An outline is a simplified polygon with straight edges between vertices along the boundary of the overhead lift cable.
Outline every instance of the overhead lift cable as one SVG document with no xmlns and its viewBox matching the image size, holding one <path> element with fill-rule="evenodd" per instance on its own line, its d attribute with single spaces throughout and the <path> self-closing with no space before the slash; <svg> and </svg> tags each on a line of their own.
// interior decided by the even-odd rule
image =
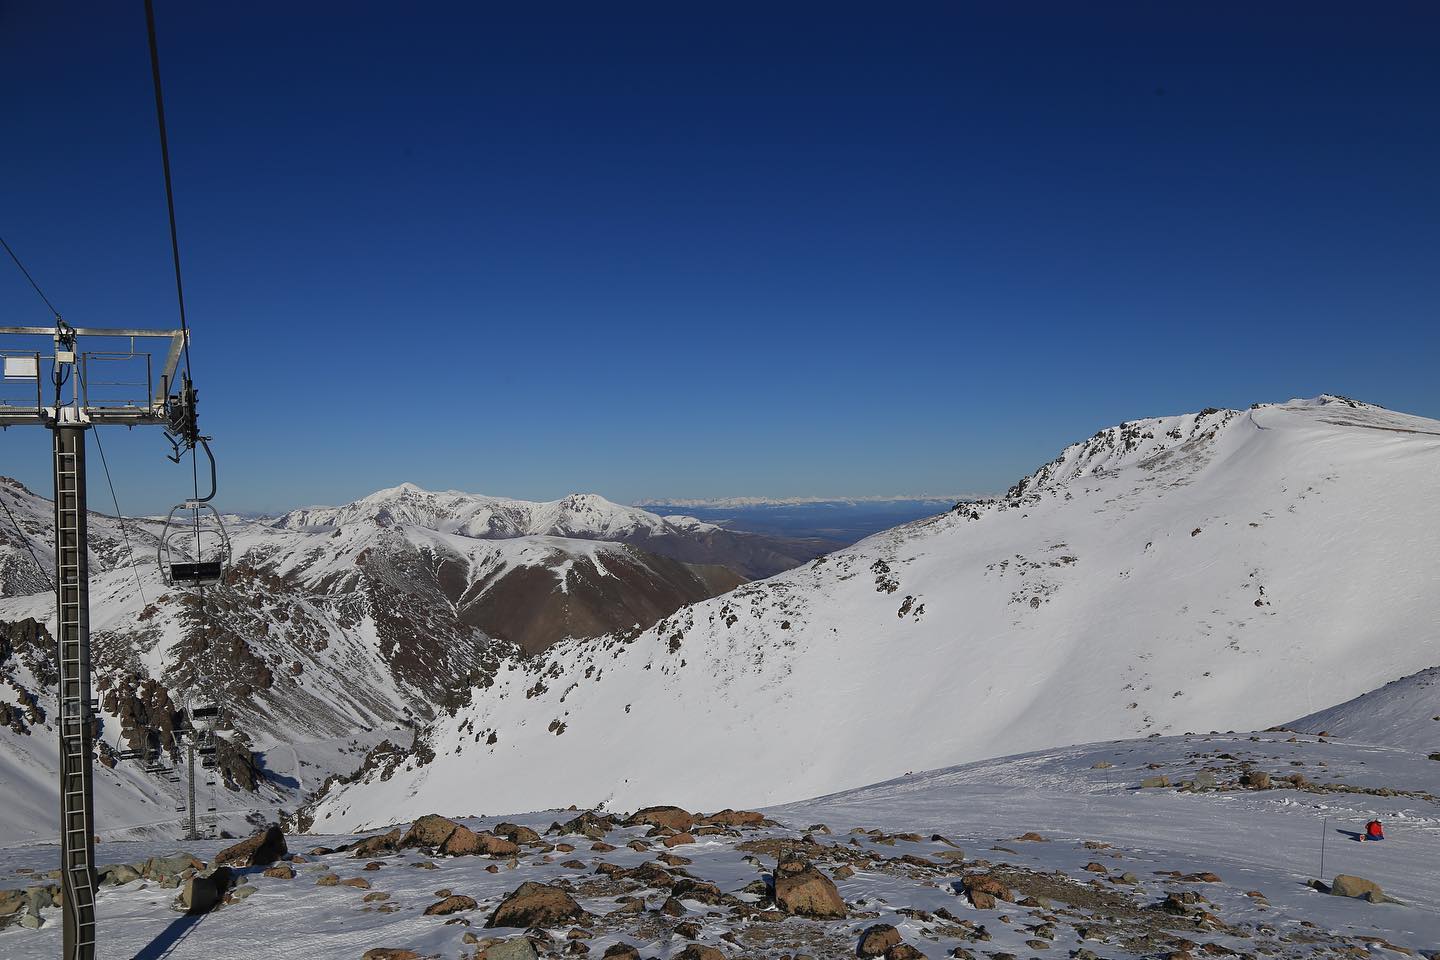
<svg viewBox="0 0 1440 960">
<path fill-rule="evenodd" d="M 4 498 L 0 496 L 0 506 L 4 507 L 5 511 L 17 533 L 26 547 L 39 572 L 52 591 L 55 589 L 54 581 L 39 560 L 29 536 L 24 532 Z M 60 315 L 18 256 L 1 235 L 0 244 L 37 294 L 59 321 Z"/>
<path fill-rule="evenodd" d="M 60 315 L 38 284 L 4 238 L 0 235 L 0 244 L 42 300 L 57 319 Z"/>
</svg>

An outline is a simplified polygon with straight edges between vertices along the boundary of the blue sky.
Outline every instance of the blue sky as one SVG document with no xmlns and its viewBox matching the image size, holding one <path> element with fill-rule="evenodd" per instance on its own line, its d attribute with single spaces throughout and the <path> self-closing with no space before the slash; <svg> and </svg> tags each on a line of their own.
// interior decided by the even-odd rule
<svg viewBox="0 0 1440 960">
<path fill-rule="evenodd" d="M 558 4 L 519 10 L 496 4 L 189 4 L 160 0 L 158 14 L 202 425 L 217 437 L 225 508 L 255 510 L 346 500 L 399 481 L 545 499 L 584 489 L 622 501 L 647 496 L 862 494 L 996 490 L 1099 427 L 1143 416 L 1335 392 L 1440 417 L 1436 311 L 1440 287 L 1440 66 L 1432 44 L 1440 18 L 1432 5 L 935 4 Z M 0 3 L 0 228 L 72 324 L 174 325 L 175 312 L 141 3 Z M 157 511 L 185 494 L 187 472 L 167 464 L 156 432 L 110 432 L 105 441 L 126 511 Z M 48 438 L 39 430 L 0 434 L 0 470 L 48 490 Z M 0 323 L 45 323 L 47 313 L 17 273 L 0 264 Z"/>
</svg>

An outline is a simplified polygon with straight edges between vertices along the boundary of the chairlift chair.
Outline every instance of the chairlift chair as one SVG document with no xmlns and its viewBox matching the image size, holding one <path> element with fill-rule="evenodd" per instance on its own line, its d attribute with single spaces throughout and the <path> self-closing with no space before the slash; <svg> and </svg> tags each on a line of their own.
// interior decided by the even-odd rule
<svg viewBox="0 0 1440 960">
<path fill-rule="evenodd" d="M 222 518 L 211 504 L 199 500 L 188 500 L 171 508 L 157 546 L 157 563 L 167 585 L 188 589 L 195 589 L 220 584 L 228 570 L 231 558 L 231 545 Z M 208 716 L 212 726 L 219 709 L 207 704 L 196 709 L 212 711 Z"/>
</svg>

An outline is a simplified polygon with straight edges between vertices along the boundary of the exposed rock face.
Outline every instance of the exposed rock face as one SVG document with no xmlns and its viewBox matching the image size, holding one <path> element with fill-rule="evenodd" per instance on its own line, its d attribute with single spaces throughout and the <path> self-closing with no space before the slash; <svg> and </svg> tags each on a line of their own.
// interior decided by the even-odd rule
<svg viewBox="0 0 1440 960">
<path fill-rule="evenodd" d="M 847 917 L 847 908 L 837 889 L 831 880 L 803 859 L 791 858 L 780 862 L 775 874 L 775 903 L 786 913 L 820 919 Z"/>
<path fill-rule="evenodd" d="M 284 835 L 279 826 L 272 823 L 262 831 L 247 839 L 222 850 L 215 857 L 214 863 L 240 867 L 262 866 L 274 863 L 288 853 Z"/>
<path fill-rule="evenodd" d="M 503 927 L 518 927 L 522 928 L 551 926 L 564 922 L 581 922 L 587 915 L 569 893 L 559 887 L 533 882 L 525 882 L 505 898 L 484 925 L 488 928 Z"/>
</svg>

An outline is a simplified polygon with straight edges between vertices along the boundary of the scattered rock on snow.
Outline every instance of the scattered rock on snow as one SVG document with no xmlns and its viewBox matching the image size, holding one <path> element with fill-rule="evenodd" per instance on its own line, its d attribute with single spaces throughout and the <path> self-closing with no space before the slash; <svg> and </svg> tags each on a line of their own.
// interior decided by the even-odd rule
<svg viewBox="0 0 1440 960">
<path fill-rule="evenodd" d="M 847 917 L 847 908 L 833 882 L 805 860 L 800 858 L 791 858 L 780 861 L 775 872 L 775 902 L 780 909 L 787 913 L 821 919 Z"/>
<path fill-rule="evenodd" d="M 545 927 L 568 921 L 578 922 L 586 919 L 587 915 L 570 894 L 561 888 L 531 881 L 527 881 L 507 896 L 495 910 L 485 924 L 486 928 L 505 927 Z"/>
<path fill-rule="evenodd" d="M 423 912 L 426 916 L 447 915 L 464 910 L 472 910 L 477 907 L 477 903 L 473 898 L 463 895 L 449 895 L 426 908 Z"/>
<path fill-rule="evenodd" d="M 214 858 L 214 864 L 242 867 L 271 865 L 286 855 L 288 851 L 283 833 L 278 825 L 272 823 L 262 831 L 247 839 L 222 850 Z"/>
<path fill-rule="evenodd" d="M 874 924 L 864 930 L 857 947 L 857 955 L 863 958 L 883 956 L 887 950 L 901 942 L 900 932 L 891 924 Z"/>
<path fill-rule="evenodd" d="M 1330 886 L 1330 895 L 1354 898 L 1365 899 L 1374 903 L 1385 902 L 1385 896 L 1380 885 L 1370 880 L 1358 876 L 1341 874 L 1336 876 Z"/>
</svg>

